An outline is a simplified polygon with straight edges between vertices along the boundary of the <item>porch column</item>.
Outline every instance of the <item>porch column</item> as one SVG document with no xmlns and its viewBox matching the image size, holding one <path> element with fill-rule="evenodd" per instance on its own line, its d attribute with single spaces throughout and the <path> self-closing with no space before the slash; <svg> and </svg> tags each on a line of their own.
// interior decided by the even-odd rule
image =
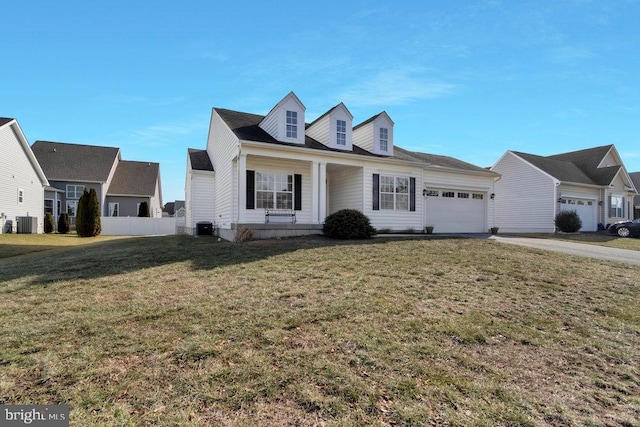
<svg viewBox="0 0 640 427">
<path fill-rule="evenodd" d="M 320 162 L 319 165 L 319 222 L 324 222 L 325 218 L 327 214 L 327 196 L 326 189 L 327 185 L 326 168 L 326 162 Z"/>
<path fill-rule="evenodd" d="M 312 215 L 311 222 L 315 224 L 319 223 L 319 206 L 320 202 L 319 197 L 319 165 L 318 161 L 312 161 L 311 166 L 311 186 L 312 190 L 311 209 Z"/>
<path fill-rule="evenodd" d="M 238 193 L 238 223 L 245 223 L 246 196 L 246 188 L 247 184 L 246 179 L 246 154 L 240 154 L 238 158 L 238 185 L 237 189 Z"/>
</svg>

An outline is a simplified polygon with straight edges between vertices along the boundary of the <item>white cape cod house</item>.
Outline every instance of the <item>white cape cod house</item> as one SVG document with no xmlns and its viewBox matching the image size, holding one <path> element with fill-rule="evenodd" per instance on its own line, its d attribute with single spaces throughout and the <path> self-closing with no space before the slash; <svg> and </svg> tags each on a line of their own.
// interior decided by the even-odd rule
<svg viewBox="0 0 640 427">
<path fill-rule="evenodd" d="M 341 209 L 357 209 L 369 217 L 373 226 L 382 231 L 423 232 L 426 226 L 433 226 L 435 232 L 486 232 L 492 227 L 494 182 L 500 177 L 497 173 L 448 157 L 408 151 L 394 145 L 393 122 L 385 111 L 353 127 L 353 116 L 344 104 L 340 103 L 308 125 L 305 121 L 305 107 L 292 91 L 286 96 L 265 116 L 217 108 L 213 108 L 206 150 L 189 149 L 186 178 L 186 229 L 195 235 L 198 223 L 211 222 L 221 238 L 232 240 L 240 226 L 251 227 L 258 238 L 320 233 L 326 216 Z"/>
<path fill-rule="evenodd" d="M 507 151 L 491 169 L 501 174 L 502 178 L 496 184 L 495 223 L 503 232 L 538 232 L 551 233 L 555 232 L 555 217 L 558 212 L 568 210 L 575 210 L 581 218 L 582 224 L 581 231 L 597 231 L 599 223 L 605 225 L 619 221 L 633 218 L 633 199 L 637 193 L 633 182 L 625 167 L 619 154 L 614 145 L 608 145 L 548 156 L 542 156 L 512 151 Z"/>
</svg>

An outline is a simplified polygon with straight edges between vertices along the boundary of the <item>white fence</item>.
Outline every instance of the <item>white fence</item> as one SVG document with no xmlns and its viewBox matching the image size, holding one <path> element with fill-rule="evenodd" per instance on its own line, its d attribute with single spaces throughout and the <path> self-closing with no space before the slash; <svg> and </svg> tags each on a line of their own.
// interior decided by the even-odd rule
<svg viewBox="0 0 640 427">
<path fill-rule="evenodd" d="M 101 235 L 165 235 L 176 234 L 176 217 L 151 218 L 137 217 L 101 217 Z"/>
</svg>

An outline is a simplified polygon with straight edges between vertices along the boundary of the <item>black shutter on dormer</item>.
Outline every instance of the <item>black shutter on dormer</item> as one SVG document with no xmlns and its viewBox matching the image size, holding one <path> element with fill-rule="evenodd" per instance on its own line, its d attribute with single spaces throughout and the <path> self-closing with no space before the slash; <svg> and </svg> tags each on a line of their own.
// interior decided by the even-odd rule
<svg viewBox="0 0 640 427">
<path fill-rule="evenodd" d="M 302 174 L 294 174 L 294 210 L 298 211 L 302 210 Z"/>
<path fill-rule="evenodd" d="M 414 177 L 410 177 L 410 201 L 409 203 L 410 211 L 415 211 L 416 209 L 416 181 Z"/>
<path fill-rule="evenodd" d="M 246 209 L 255 209 L 255 171 L 251 170 L 246 170 Z"/>
<path fill-rule="evenodd" d="M 379 174 L 373 174 L 373 210 L 379 210 L 379 199 L 380 201 L 379 192 L 379 184 L 380 180 L 379 178 Z"/>
</svg>

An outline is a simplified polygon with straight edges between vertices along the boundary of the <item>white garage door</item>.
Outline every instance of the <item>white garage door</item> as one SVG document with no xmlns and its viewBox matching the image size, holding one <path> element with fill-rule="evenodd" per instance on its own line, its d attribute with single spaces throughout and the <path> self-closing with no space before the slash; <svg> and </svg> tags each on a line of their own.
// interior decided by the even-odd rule
<svg viewBox="0 0 640 427">
<path fill-rule="evenodd" d="M 436 233 L 448 232 L 455 233 L 480 233 L 488 231 L 486 219 L 487 205 L 487 197 L 486 193 L 480 192 L 474 192 L 467 190 L 443 189 L 428 189 L 426 194 L 425 203 L 426 226 L 433 225 Z"/>
<path fill-rule="evenodd" d="M 595 201 L 593 200 L 574 198 L 564 198 L 563 197 L 560 210 L 575 210 L 578 214 L 582 222 L 582 227 L 579 231 L 597 231 L 597 217 L 596 213 L 597 207 Z"/>
</svg>

